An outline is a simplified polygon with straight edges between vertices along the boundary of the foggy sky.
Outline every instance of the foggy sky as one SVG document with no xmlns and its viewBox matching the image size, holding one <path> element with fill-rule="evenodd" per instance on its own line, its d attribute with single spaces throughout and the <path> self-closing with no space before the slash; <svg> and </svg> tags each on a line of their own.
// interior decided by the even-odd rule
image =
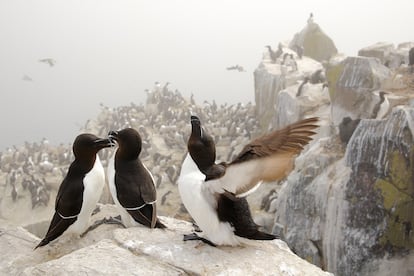
<svg viewBox="0 0 414 276">
<path fill-rule="evenodd" d="M 265 45 L 276 45 L 281 41 L 288 41 L 305 26 L 309 13 L 313 12 L 315 21 L 334 41 L 339 51 L 348 55 L 356 55 L 360 48 L 382 41 L 397 43 L 413 40 L 412 28 L 414 20 L 409 14 L 414 8 L 412 0 L 378 1 L 332 1 L 328 0 L 298 1 L 277 1 L 263 0 L 241 1 L 211 0 L 207 1 L 185 0 L 120 1 L 112 0 L 38 0 L 34 1 L 0 0 L 0 56 L 1 130 L 0 151 L 11 145 L 20 145 L 26 140 L 32 142 L 39 141 L 46 136 L 52 144 L 71 143 L 87 119 L 97 117 L 100 102 L 111 107 L 146 101 L 144 89 L 151 89 L 155 81 L 171 83 L 170 88 L 179 90 L 183 95 L 188 96 L 193 93 L 198 102 L 215 99 L 220 103 L 254 102 L 253 72 L 261 60 Z M 226 67 L 238 64 L 244 66 L 247 72 L 225 71 Z M 37 61 L 43 58 L 53 58 L 57 64 L 52 67 Z M 22 80 L 24 75 L 29 76 L 33 81 Z"/>
</svg>

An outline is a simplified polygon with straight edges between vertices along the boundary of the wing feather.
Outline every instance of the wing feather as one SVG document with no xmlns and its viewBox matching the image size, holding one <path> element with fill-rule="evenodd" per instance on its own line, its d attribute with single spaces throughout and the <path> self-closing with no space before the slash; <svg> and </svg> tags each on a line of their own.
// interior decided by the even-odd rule
<svg viewBox="0 0 414 276">
<path fill-rule="evenodd" d="M 254 140 L 243 148 L 239 155 L 227 166 L 225 175 L 220 178 L 205 182 L 207 189 L 214 193 L 230 193 L 237 196 L 249 194 L 249 191 L 256 187 L 259 182 L 264 181 L 274 181 L 283 179 L 294 169 L 294 159 L 312 139 L 310 136 L 317 134 L 313 130 L 318 127 L 317 123 L 319 119 L 315 117 L 302 120 L 258 138 Z"/>
</svg>

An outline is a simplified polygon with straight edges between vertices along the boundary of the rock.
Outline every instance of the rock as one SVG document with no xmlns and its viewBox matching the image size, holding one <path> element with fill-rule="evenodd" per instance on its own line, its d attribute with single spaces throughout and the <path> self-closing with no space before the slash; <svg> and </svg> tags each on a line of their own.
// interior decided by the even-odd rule
<svg viewBox="0 0 414 276">
<path fill-rule="evenodd" d="M 270 123 L 275 113 L 276 97 L 278 93 L 286 87 L 286 83 L 285 76 L 281 72 L 279 65 L 272 65 L 262 62 L 259 66 L 254 72 L 255 100 L 257 108 L 256 113 L 263 128 Z"/>
<path fill-rule="evenodd" d="M 413 270 L 412 255 L 408 254 L 414 247 L 414 236 L 411 228 L 414 223 L 412 212 L 414 208 L 414 147 L 414 107 L 396 107 L 385 120 L 361 120 L 354 133 L 349 141 L 344 154 L 338 144 L 338 139 L 330 138 L 321 139 L 312 145 L 309 150 L 297 158 L 295 171 L 291 173 L 279 192 L 275 217 L 275 222 L 283 225 L 286 241 L 291 249 L 302 257 L 337 275 L 392 275 L 410 275 Z M 395 269 L 385 274 L 383 261 Z"/>
<path fill-rule="evenodd" d="M 295 45 L 302 46 L 304 50 L 303 55 L 310 57 L 320 62 L 325 60 L 329 60 L 332 56 L 336 55 L 338 51 L 334 43 L 330 37 L 326 35 L 318 24 L 314 22 L 307 24 L 307 26 L 294 36 L 294 37 L 289 44 L 289 48 L 295 48 Z"/>
<path fill-rule="evenodd" d="M 331 103 L 332 120 L 335 125 L 339 125 L 344 117 L 350 117 L 351 119 L 362 118 L 371 118 L 373 109 L 375 104 L 379 100 L 378 96 L 374 95 L 373 91 L 386 88 L 385 82 L 391 77 L 391 73 L 389 69 L 381 64 L 378 59 L 374 58 L 358 57 L 348 57 L 340 63 L 332 66 L 328 66 L 327 73 Z"/>
<path fill-rule="evenodd" d="M 89 275 L 135 275 L 139 274 L 154 275 L 183 275 L 185 272 L 159 260 L 150 258 L 144 255 L 136 255 L 127 249 L 121 247 L 112 240 L 102 240 L 94 244 L 84 248 L 75 251 L 60 258 L 39 264 L 25 269 L 21 275 L 78 275 L 82 274 Z"/>
<path fill-rule="evenodd" d="M 283 126 L 291 123 L 305 114 L 311 109 L 318 109 L 311 104 L 322 105 L 329 103 L 328 93 L 323 90 L 323 84 L 306 84 L 301 103 L 296 103 L 296 95 L 299 84 L 305 77 L 310 75 L 318 70 L 323 69 L 322 64 L 310 58 L 304 57 L 297 61 L 299 72 L 283 72 L 281 64 L 273 64 L 263 61 L 254 72 L 255 90 L 256 112 L 259 122 L 263 132 Z M 286 117 L 290 119 L 285 121 Z"/>
<path fill-rule="evenodd" d="M 358 51 L 358 56 L 370 57 L 374 57 L 380 59 L 381 63 L 392 69 L 399 68 L 403 64 L 408 65 L 408 52 L 411 47 L 414 47 L 414 42 L 410 42 L 400 43 L 396 48 L 393 43 L 383 42 L 379 42 L 372 45 L 363 48 Z"/>
<path fill-rule="evenodd" d="M 381 42 L 376 43 L 376 44 L 363 48 L 358 51 L 358 56 L 371 57 L 377 58 L 382 62 L 380 63 L 384 64 L 388 61 L 391 54 L 394 50 L 395 48 L 393 43 Z"/>
<path fill-rule="evenodd" d="M 246 239 L 241 247 L 212 247 L 198 241 L 183 242 L 183 234 L 191 233 L 193 228 L 191 223 L 167 217 L 160 218 L 169 228 L 165 230 L 136 227 L 125 229 L 112 225 L 103 225 L 90 232 L 82 238 L 62 238 L 34 251 L 33 249 L 39 239 L 23 228 L 1 221 L 2 225 L 0 236 L 0 248 L 9 248 L 0 261 L 0 275 L 51 275 L 90 274 L 155 275 L 181 275 L 185 274 L 198 275 L 214 275 L 218 274 L 233 275 L 264 275 L 268 274 L 283 275 L 332 275 L 293 254 L 283 241 L 279 240 L 269 241 L 254 241 Z M 110 205 L 101 205 L 100 217 L 113 216 L 114 206 Z"/>
</svg>

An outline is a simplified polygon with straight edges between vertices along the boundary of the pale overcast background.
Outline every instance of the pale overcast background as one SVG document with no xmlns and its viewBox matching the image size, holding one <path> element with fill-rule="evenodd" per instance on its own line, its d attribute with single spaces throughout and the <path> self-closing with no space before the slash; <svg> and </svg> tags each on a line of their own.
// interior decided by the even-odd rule
<svg viewBox="0 0 414 276">
<path fill-rule="evenodd" d="M 288 41 L 305 26 L 309 13 L 313 12 L 315 21 L 334 41 L 339 51 L 348 55 L 356 55 L 360 48 L 382 41 L 398 43 L 414 40 L 413 25 L 414 0 L 379 1 L 353 0 L 344 1 L 320 0 L 305 1 L 229 0 L 153 0 L 149 1 L 97 0 L 0 0 L 0 120 L 1 130 L 0 151 L 11 145 L 21 145 L 24 141 L 37 142 L 46 137 L 54 144 L 71 143 L 87 119 L 96 117 L 100 109 L 99 103 L 112 107 L 145 101 L 144 89 L 153 87 L 155 81 L 171 83 L 170 88 L 177 89 L 186 97 L 193 93 L 197 102 L 214 99 L 220 103 L 254 102 L 253 72 L 261 60 L 265 45 L 269 44 L 275 46 L 281 41 Z M 237 64 L 244 66 L 247 72 L 226 71 L 226 67 Z M 57 63 L 52 67 L 37 61 L 43 58 L 53 58 Z"/>
</svg>

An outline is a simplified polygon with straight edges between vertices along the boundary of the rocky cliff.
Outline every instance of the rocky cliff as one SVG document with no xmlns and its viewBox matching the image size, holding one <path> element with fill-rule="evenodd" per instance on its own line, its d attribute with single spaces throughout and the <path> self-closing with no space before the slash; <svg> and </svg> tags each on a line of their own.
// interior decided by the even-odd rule
<svg viewBox="0 0 414 276">
<path fill-rule="evenodd" d="M 279 45 L 282 52 L 277 58 L 266 52 L 254 74 L 256 104 L 217 105 L 214 101 L 198 104 L 192 99 L 184 99 L 178 91 L 172 91 L 166 86 L 156 86 L 149 92 L 146 105 L 133 104 L 114 108 L 103 106 L 99 116 L 86 122 L 81 131 L 103 136 L 110 130 L 133 127 L 139 131 L 144 141 L 141 159 L 154 175 L 158 194 L 158 211 L 171 229 L 164 231 L 137 228 L 123 229 L 104 224 L 81 239 L 64 238 L 44 249 L 31 250 L 43 235 L 51 217 L 56 191 L 73 157 L 70 145 L 51 146 L 47 140 L 8 149 L 0 154 L 0 248 L 7 251 L 0 263 L 0 274 L 67 274 L 72 273 L 111 274 L 245 274 L 318 275 L 323 272 L 294 255 L 282 241 L 266 242 L 247 242 L 242 248 L 212 248 L 202 244 L 182 241 L 182 234 L 192 231 L 191 225 L 178 219 L 191 220 L 182 204 L 175 184 L 186 148 L 186 142 L 190 129 L 188 120 L 191 113 L 199 115 L 216 141 L 218 160 L 231 160 L 249 140 L 270 129 L 279 128 L 304 117 L 317 116 L 321 117 L 321 126 L 314 140 L 297 159 L 296 168 L 284 182 L 264 184 L 248 198 L 256 222 L 268 231 L 280 234 L 291 250 L 304 259 L 337 275 L 410 275 L 414 274 L 413 233 L 413 142 L 414 75 L 409 73 L 405 62 L 412 42 L 402 43 L 396 47 L 389 43 L 376 44 L 360 50 L 360 57 L 348 57 L 338 54 L 332 40 L 312 21 L 288 43 Z M 92 220 L 115 214 L 108 191 L 101 197 L 102 209 Z M 104 167 L 111 152 L 104 149 L 100 154 Z M 321 47 L 325 42 L 332 46 L 328 49 Z M 325 55 L 314 54 L 322 48 Z"/>
<path fill-rule="evenodd" d="M 277 197 L 272 203 L 275 212 L 274 231 L 283 235 L 290 248 L 301 257 L 337 275 L 410 275 L 414 274 L 413 249 L 414 235 L 412 231 L 414 217 L 412 213 L 414 201 L 413 152 L 414 77 L 402 61 L 406 60 L 411 43 L 402 43 L 396 49 L 392 44 L 379 43 L 360 50 L 360 57 L 333 56 L 326 62 L 321 63 L 305 55 L 301 58 L 295 55 L 298 70 L 285 70 L 283 62 L 272 63 L 265 57 L 255 72 L 255 92 L 259 122 L 263 131 L 275 127 L 279 127 L 301 118 L 318 115 L 322 118 L 319 136 L 296 161 L 296 168 L 283 183 Z M 322 67 L 322 79 L 313 77 Z M 298 39 L 298 34 L 289 45 L 294 45 Z M 303 36 L 309 30 L 308 26 L 301 32 Z"/>
</svg>

